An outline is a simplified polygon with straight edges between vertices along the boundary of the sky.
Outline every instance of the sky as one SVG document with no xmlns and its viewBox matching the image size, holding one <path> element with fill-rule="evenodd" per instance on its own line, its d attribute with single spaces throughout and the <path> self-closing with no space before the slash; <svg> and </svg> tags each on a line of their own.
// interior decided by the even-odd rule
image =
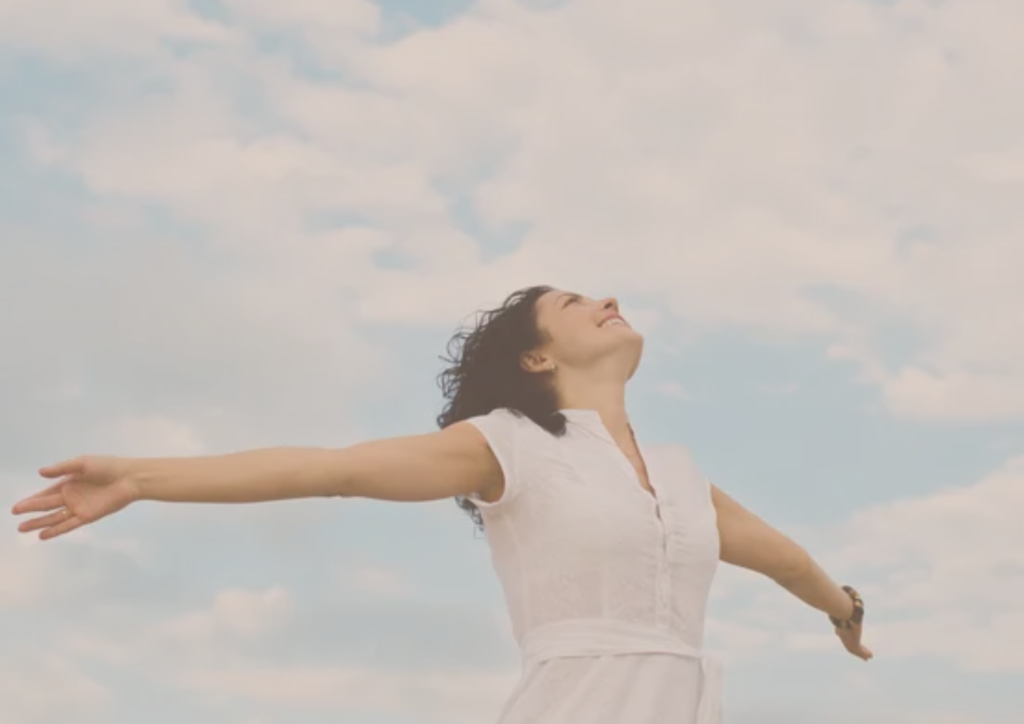
<svg viewBox="0 0 1024 724">
<path fill-rule="evenodd" d="M 866 664 L 843 652 L 824 618 L 761 577 L 722 566 L 714 586 L 705 647 L 726 659 L 726 724 L 1011 724 L 1024 708 L 1024 266 L 1024 5 L 1017 0 L 632 0 L 333 1 L 211 0 L 0 0 L 0 500 L 5 508 L 40 487 L 37 467 L 86 452 L 141 456 L 214 454 L 271 445 L 346 446 L 362 440 L 429 431 L 442 402 L 435 382 L 446 341 L 459 325 L 519 287 L 541 283 L 620 300 L 624 315 L 647 336 L 645 360 L 629 388 L 629 413 L 643 442 L 687 447 L 716 485 L 805 546 L 836 580 L 858 586 L 867 603 L 866 641 L 877 657 Z M 0 531 L 0 723 L 5 724 L 328 724 L 475 724 L 494 720 L 520 669 L 486 544 L 451 500 L 419 505 L 327 499 L 244 506 L 139 505 L 51 543 L 17 533 L 15 517 Z"/>
</svg>

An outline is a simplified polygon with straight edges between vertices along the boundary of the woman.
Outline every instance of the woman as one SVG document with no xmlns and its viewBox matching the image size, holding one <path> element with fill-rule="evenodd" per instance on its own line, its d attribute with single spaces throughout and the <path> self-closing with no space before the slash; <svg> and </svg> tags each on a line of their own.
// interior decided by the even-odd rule
<svg viewBox="0 0 1024 724">
<path fill-rule="evenodd" d="M 710 724 L 721 721 L 718 665 L 700 652 L 708 591 L 719 560 L 764 574 L 830 618 L 846 650 L 865 660 L 873 655 L 860 643 L 863 606 L 856 594 L 833 583 L 805 551 L 712 486 L 683 452 L 651 452 L 637 443 L 625 409 L 625 387 L 640 362 L 644 338 L 621 317 L 615 299 L 596 300 L 548 287 L 532 287 L 512 294 L 500 308 L 485 313 L 476 328 L 455 335 L 440 382 L 447 402 L 434 433 L 368 442 L 337 450 L 280 448 L 209 457 L 158 459 L 83 457 L 42 469 L 41 474 L 57 483 L 15 505 L 14 514 L 43 513 L 18 527 L 48 540 L 98 520 L 138 500 L 235 503 L 333 496 L 416 502 L 454 497 L 485 530 L 524 660 L 522 677 L 501 714 L 501 724 Z"/>
</svg>

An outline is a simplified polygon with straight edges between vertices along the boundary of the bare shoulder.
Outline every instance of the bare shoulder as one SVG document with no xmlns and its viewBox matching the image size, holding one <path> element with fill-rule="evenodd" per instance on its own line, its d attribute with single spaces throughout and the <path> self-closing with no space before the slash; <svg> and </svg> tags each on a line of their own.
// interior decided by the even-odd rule
<svg viewBox="0 0 1024 724">
<path fill-rule="evenodd" d="M 723 508 L 728 512 L 729 507 L 741 507 L 736 501 L 721 490 L 718 486 L 709 483 L 712 501 L 716 508 Z"/>
</svg>

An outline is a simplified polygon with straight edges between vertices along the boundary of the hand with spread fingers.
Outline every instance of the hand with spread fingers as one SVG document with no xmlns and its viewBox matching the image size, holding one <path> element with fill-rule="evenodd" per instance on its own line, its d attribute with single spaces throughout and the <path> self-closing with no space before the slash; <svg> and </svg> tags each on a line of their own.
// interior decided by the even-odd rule
<svg viewBox="0 0 1024 724">
<path fill-rule="evenodd" d="M 15 515 L 42 513 L 21 523 L 17 530 L 26 533 L 38 530 L 40 540 L 53 539 L 121 510 L 138 498 L 138 491 L 129 474 L 129 459 L 116 457 L 84 456 L 41 469 L 40 475 L 57 483 L 16 503 L 12 510 Z"/>
</svg>

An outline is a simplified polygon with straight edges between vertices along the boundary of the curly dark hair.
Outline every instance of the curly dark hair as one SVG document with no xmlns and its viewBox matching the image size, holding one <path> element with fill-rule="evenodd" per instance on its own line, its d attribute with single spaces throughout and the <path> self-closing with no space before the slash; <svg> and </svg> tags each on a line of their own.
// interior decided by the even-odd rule
<svg viewBox="0 0 1024 724">
<path fill-rule="evenodd" d="M 521 355 L 536 348 L 546 341 L 537 323 L 536 306 L 538 299 L 553 288 L 546 286 L 533 286 L 512 292 L 498 308 L 478 312 L 475 324 L 461 327 L 447 344 L 447 355 L 440 357 L 448 366 L 438 375 L 438 383 L 447 402 L 435 422 L 442 429 L 461 421 L 504 407 L 519 416 L 525 416 L 555 436 L 562 436 L 566 430 L 566 419 L 559 409 L 555 391 L 547 375 L 526 372 L 521 365 Z M 484 528 L 479 508 L 469 499 L 460 495 L 455 502 L 467 512 L 479 528 Z"/>
</svg>

